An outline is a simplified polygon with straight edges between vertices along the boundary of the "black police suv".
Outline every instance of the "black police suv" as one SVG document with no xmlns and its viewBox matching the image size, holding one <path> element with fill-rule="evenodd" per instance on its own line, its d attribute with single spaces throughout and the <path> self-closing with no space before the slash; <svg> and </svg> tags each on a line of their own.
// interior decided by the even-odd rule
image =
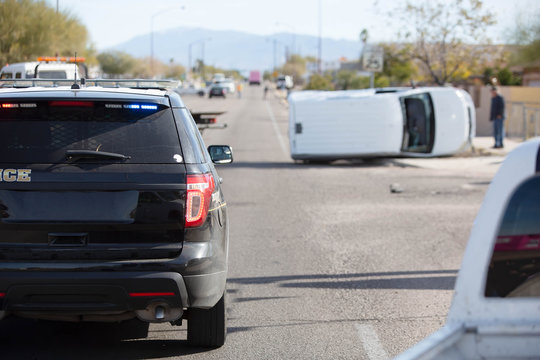
<svg viewBox="0 0 540 360">
<path fill-rule="evenodd" d="M 226 337 L 225 294 L 228 251 L 228 224 L 227 209 L 214 163 L 232 163 L 232 152 L 229 146 L 210 146 L 207 150 L 194 121 L 177 93 L 149 83 L 137 83 L 138 88 L 109 88 L 96 81 L 85 87 L 29 87 L 13 82 L 14 88 L 0 88 L 0 319 L 9 315 L 49 320 L 115 322 L 138 318 L 145 322 L 169 322 L 175 326 L 188 319 L 188 343 L 198 346 L 217 347 L 223 345 Z"/>
</svg>

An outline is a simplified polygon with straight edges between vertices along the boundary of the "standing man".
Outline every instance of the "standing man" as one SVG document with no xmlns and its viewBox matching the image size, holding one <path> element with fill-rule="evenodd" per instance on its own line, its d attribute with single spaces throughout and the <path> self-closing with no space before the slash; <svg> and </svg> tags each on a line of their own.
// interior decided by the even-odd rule
<svg viewBox="0 0 540 360">
<path fill-rule="evenodd" d="M 243 86 L 241 82 L 238 82 L 237 86 L 237 90 L 238 98 L 241 98 L 242 96 L 242 94 Z"/>
<path fill-rule="evenodd" d="M 495 143 L 493 148 L 503 148 L 504 129 L 504 125 L 505 115 L 504 117 L 505 103 L 503 97 L 499 94 L 494 86 L 491 91 L 492 96 L 490 114 L 490 119 L 493 123 L 493 130 Z"/>
</svg>

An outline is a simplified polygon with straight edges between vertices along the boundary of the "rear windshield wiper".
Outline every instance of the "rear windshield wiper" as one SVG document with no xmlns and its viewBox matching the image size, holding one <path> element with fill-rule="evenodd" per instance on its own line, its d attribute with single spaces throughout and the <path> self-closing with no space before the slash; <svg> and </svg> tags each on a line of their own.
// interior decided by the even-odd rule
<svg viewBox="0 0 540 360">
<path fill-rule="evenodd" d="M 105 152 L 90 150 L 66 150 L 66 158 L 69 160 L 73 160 L 75 161 L 79 159 L 114 159 L 127 160 L 132 157 L 117 153 Z"/>
</svg>

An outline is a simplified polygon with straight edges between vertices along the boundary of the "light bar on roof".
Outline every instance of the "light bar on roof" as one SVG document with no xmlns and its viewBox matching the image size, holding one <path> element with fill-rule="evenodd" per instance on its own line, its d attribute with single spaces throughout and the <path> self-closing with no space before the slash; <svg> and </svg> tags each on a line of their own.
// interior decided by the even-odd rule
<svg viewBox="0 0 540 360">
<path fill-rule="evenodd" d="M 34 103 L 2 103 L 0 106 L 0 107 L 4 109 L 23 108 L 36 108 L 38 104 Z"/>
<path fill-rule="evenodd" d="M 122 106 L 127 109 L 146 110 L 157 110 L 158 108 L 158 106 L 153 104 L 126 104 Z"/>
<path fill-rule="evenodd" d="M 1 104 L 1 107 L 4 108 L 18 108 L 19 106 L 19 104 L 9 103 L 5 103 Z"/>
</svg>

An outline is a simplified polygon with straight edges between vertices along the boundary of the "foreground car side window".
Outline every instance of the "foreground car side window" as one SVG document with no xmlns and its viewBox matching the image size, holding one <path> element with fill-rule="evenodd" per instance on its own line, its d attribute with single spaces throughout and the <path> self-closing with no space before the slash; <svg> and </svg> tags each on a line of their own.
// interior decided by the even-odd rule
<svg viewBox="0 0 540 360">
<path fill-rule="evenodd" d="M 485 292 L 485 296 L 490 297 L 540 297 L 540 177 L 534 177 L 521 184 L 514 193 L 506 208 L 497 236 L 490 263 Z"/>
</svg>

